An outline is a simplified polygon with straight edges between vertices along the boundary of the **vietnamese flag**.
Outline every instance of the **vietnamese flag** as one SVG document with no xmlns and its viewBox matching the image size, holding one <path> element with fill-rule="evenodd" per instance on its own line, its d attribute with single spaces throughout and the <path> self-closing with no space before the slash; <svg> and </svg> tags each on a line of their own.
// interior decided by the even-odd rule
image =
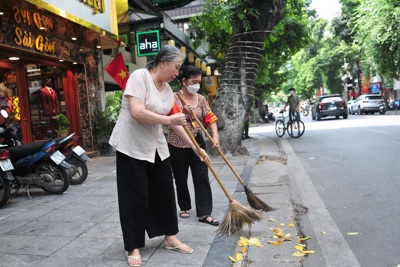
<svg viewBox="0 0 400 267">
<path fill-rule="evenodd" d="M 111 63 L 107 65 L 105 69 L 121 88 L 124 92 L 126 84 L 129 77 L 129 74 L 126 66 L 121 53 L 119 53 Z"/>
</svg>

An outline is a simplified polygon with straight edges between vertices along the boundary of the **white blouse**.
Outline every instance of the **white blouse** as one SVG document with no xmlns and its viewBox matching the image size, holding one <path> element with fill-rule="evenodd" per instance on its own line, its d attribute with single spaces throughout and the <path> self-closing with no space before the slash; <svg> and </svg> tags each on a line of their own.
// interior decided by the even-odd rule
<svg viewBox="0 0 400 267">
<path fill-rule="evenodd" d="M 136 159 L 143 160 L 153 163 L 155 162 L 155 156 L 157 151 L 162 161 L 170 156 L 165 136 L 164 135 L 161 124 L 144 124 L 137 121 L 131 116 L 130 112 L 129 101 L 125 96 L 132 96 L 144 101 L 145 108 L 160 115 L 167 115 L 170 111 L 174 102 L 174 97 L 173 92 L 168 83 L 164 83 L 163 89 L 160 93 L 155 86 L 150 73 L 147 69 L 140 69 L 133 72 L 128 79 L 122 99 L 121 111 L 111 136 L 109 142 L 118 151 Z"/>
</svg>

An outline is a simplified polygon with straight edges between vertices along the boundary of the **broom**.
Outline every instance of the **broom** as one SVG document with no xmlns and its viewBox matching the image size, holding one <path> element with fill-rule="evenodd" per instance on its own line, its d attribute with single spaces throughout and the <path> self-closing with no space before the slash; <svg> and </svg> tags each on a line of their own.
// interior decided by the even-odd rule
<svg viewBox="0 0 400 267">
<path fill-rule="evenodd" d="M 260 221 L 262 218 L 262 214 L 258 211 L 249 208 L 241 205 L 238 201 L 234 200 L 230 195 L 220 179 L 209 161 L 204 161 L 212 173 L 227 197 L 229 201 L 229 205 L 227 213 L 224 216 L 222 222 L 221 222 L 217 231 L 220 234 L 225 235 L 229 235 L 233 233 L 238 233 L 242 228 L 244 224 L 252 225 L 256 221 Z M 185 131 L 195 146 L 198 151 L 203 158 L 204 154 L 190 131 L 186 125 L 182 125 Z"/>
<path fill-rule="evenodd" d="M 238 180 L 242 185 L 244 188 L 247 198 L 249 205 L 254 209 L 258 210 L 262 210 L 266 212 L 275 210 L 275 209 L 271 207 L 260 199 L 253 193 L 251 189 L 248 188 L 245 182 L 241 179 L 239 175 L 235 170 L 226 157 L 219 147 L 216 148 L 219 154 L 224 160 L 232 171 Z M 197 122 L 212 144 L 213 146 L 214 144 L 213 139 L 200 121 L 195 114 L 191 110 L 190 114 L 196 121 Z M 182 94 L 178 90 L 178 96 L 184 105 L 188 105 L 184 99 Z"/>
</svg>

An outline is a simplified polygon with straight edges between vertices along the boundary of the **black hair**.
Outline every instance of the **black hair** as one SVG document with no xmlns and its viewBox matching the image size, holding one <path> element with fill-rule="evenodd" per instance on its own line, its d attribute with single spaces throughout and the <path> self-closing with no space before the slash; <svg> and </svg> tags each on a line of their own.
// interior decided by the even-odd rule
<svg viewBox="0 0 400 267">
<path fill-rule="evenodd" d="M 292 87 L 287 90 L 290 91 L 292 90 L 295 91 L 295 88 Z"/>
<path fill-rule="evenodd" d="M 159 63 L 164 62 L 172 62 L 180 60 L 183 60 L 183 55 L 179 49 L 174 46 L 166 45 L 164 45 L 156 55 L 153 61 L 149 61 L 146 66 L 147 69 L 150 70 L 157 66 Z"/>
<path fill-rule="evenodd" d="M 178 79 L 182 84 L 182 80 L 185 78 L 187 80 L 191 78 L 196 77 L 202 74 L 202 72 L 199 68 L 189 65 L 185 66 L 183 66 L 179 71 Z"/>
</svg>

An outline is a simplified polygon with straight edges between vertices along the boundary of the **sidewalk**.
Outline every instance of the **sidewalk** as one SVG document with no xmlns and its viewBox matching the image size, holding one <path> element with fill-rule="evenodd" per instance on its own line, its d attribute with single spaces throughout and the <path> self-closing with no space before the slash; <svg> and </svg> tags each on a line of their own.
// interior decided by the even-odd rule
<svg viewBox="0 0 400 267">
<path fill-rule="evenodd" d="M 42 267 L 69 266 L 79 267 L 104 266 L 127 266 L 119 221 L 115 175 L 115 157 L 96 157 L 88 163 L 89 176 L 84 184 L 72 186 L 62 195 L 50 195 L 39 189 L 30 190 L 31 200 L 27 195 L 25 190 L 21 189 L 16 198 L 0 210 L 0 262 L 2 267 L 21 266 L 38 266 Z M 288 225 L 294 222 L 294 215 L 289 193 L 289 184 L 284 155 L 280 151 L 279 145 L 272 138 L 258 135 L 253 139 L 243 141 L 243 145 L 249 149 L 251 156 L 227 156 L 232 165 L 246 183 L 257 195 L 260 199 L 277 210 L 265 213 L 263 220 L 243 229 L 242 236 L 259 238 L 262 247 L 251 245 L 246 248 L 242 259 L 234 264 L 228 256 L 235 257 L 238 251 L 244 248 L 237 245 L 238 235 L 220 236 L 215 233 L 216 227 L 198 222 L 193 209 L 189 219 L 179 218 L 179 238 L 194 249 L 193 254 L 186 255 L 166 250 L 161 245 L 162 237 L 146 240 L 146 247 L 141 250 L 143 265 L 147 267 L 194 266 L 226 267 L 231 266 L 301 266 L 301 258 L 292 256 L 295 251 L 293 246 L 297 244 L 297 229 Z M 247 205 L 246 198 L 243 188 L 221 157 L 211 157 L 211 163 L 231 195 L 243 205 Z M 211 173 L 210 173 L 214 202 L 213 216 L 221 221 L 228 206 L 228 200 Z M 280 228 L 285 235 L 290 234 L 294 242 L 286 241 L 280 246 L 275 246 L 267 242 L 276 240 L 270 228 Z M 193 187 L 189 177 L 191 192 L 193 197 Z"/>
</svg>

